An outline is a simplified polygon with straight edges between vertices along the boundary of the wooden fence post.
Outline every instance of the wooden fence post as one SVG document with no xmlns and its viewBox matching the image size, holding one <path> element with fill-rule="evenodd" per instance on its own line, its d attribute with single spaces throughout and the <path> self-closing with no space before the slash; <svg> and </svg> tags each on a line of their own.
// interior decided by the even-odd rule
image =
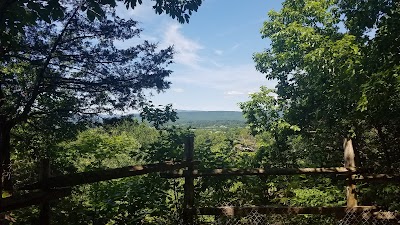
<svg viewBox="0 0 400 225">
<path fill-rule="evenodd" d="M 356 167 L 355 160 L 355 155 L 353 147 L 352 140 L 349 138 L 345 138 L 344 141 L 343 145 L 344 151 L 344 166 L 347 168 L 354 168 Z M 353 179 L 353 175 L 349 175 L 347 181 L 346 193 L 347 203 L 347 207 L 351 208 L 357 206 L 356 190 L 356 186 L 354 181 Z"/>
<path fill-rule="evenodd" d="M 40 179 L 42 185 L 41 189 L 44 191 L 49 191 L 48 183 L 47 181 L 50 175 L 50 162 L 48 158 L 46 158 L 42 160 L 42 165 Z M 39 220 L 41 225 L 49 225 L 50 223 L 50 205 L 48 201 L 44 201 L 40 206 L 40 213 Z"/>
<path fill-rule="evenodd" d="M 189 164 L 186 171 L 185 175 L 184 192 L 184 203 L 183 208 L 184 206 L 183 219 L 184 225 L 193 225 L 194 223 L 194 212 L 195 214 L 194 207 L 194 178 L 193 174 L 194 166 L 193 162 L 194 154 L 194 136 L 191 135 L 186 138 L 184 147 L 185 153 L 185 159 Z"/>
</svg>

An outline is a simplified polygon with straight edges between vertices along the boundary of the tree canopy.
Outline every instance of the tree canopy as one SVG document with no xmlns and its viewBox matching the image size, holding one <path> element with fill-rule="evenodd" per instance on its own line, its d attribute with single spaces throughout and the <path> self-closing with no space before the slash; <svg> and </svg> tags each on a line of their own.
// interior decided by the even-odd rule
<svg viewBox="0 0 400 225">
<path fill-rule="evenodd" d="M 94 0 L 85 0 L 79 1 L 61 0 L 3 0 L 0 4 L 0 26 L 1 34 L 0 38 L 1 48 L 0 54 L 5 51 L 13 47 L 17 44 L 13 39 L 24 31 L 25 26 L 34 25 L 40 21 L 44 21 L 48 23 L 59 20 L 63 20 L 67 14 L 66 10 L 72 5 L 76 4 L 80 5 L 79 11 L 85 14 L 92 22 L 95 18 L 99 19 L 107 15 L 106 8 L 113 9 L 119 4 L 125 5 L 127 9 L 135 9 L 136 6 L 142 4 L 144 0 L 102 0 L 98 1 Z M 202 4 L 202 0 L 186 0 L 182 1 L 170 0 L 150 0 L 154 3 L 153 8 L 157 14 L 165 13 L 182 23 L 189 22 L 189 19 L 193 12 L 197 11 L 199 6 Z"/>
<path fill-rule="evenodd" d="M 275 79 L 278 83 L 275 90 L 269 90 L 262 87 L 260 92 L 250 95 L 250 101 L 240 104 L 252 132 L 266 141 L 257 153 L 259 162 L 279 161 L 281 167 L 293 165 L 320 166 L 332 166 L 343 163 L 343 140 L 347 144 L 352 142 L 356 155 L 356 166 L 369 169 L 376 172 L 398 172 L 400 155 L 398 148 L 400 133 L 399 115 L 400 111 L 399 96 L 400 81 L 399 72 L 400 65 L 399 50 L 399 1 L 380 1 L 359 0 L 350 1 L 332 0 L 287 0 L 280 11 L 271 11 L 261 30 L 262 37 L 271 40 L 271 45 L 265 50 L 253 55 L 257 70 L 265 74 L 267 79 Z M 357 187 L 357 193 L 361 193 L 360 204 L 369 205 L 379 204 L 389 208 L 397 208 L 398 189 L 390 185 L 384 186 L 363 184 Z"/>
<path fill-rule="evenodd" d="M 285 121 L 300 128 L 300 133 L 321 148 L 341 149 L 340 138 L 350 138 L 354 140 L 360 163 L 365 164 L 366 158 L 379 160 L 380 156 L 371 157 L 374 148 L 380 149 L 379 154 L 398 156 L 398 147 L 400 105 L 398 96 L 400 87 L 398 47 L 399 28 L 398 24 L 399 12 L 399 3 L 395 1 L 377 1 L 295 0 L 284 2 L 281 11 L 271 11 L 268 19 L 261 30 L 262 37 L 271 39 L 271 46 L 262 52 L 254 54 L 257 70 L 265 74 L 267 79 L 274 79 L 278 81 L 276 88 L 277 97 L 280 107 L 289 109 L 283 112 Z M 376 162 L 387 169 L 397 168 L 391 160 Z"/>
<path fill-rule="evenodd" d="M 131 19 L 125 20 L 116 15 L 115 8 L 118 4 L 123 4 L 132 9 L 144 2 L 135 0 L 117 1 L 113 0 L 97 1 L 65 1 L 51 0 L 43 1 L 7 0 L 0 3 L 0 27 L 1 31 L 0 42 L 0 135 L 1 165 L 10 165 L 10 130 L 17 125 L 28 121 L 43 125 L 45 120 L 75 123 L 87 117 L 101 113 L 111 113 L 117 110 L 136 109 L 140 107 L 148 108 L 144 91 L 149 90 L 162 91 L 168 88 L 170 83 L 164 79 L 173 72 L 166 67 L 172 63 L 173 51 L 172 46 L 161 50 L 156 44 L 145 41 L 137 45 L 124 48 L 117 48 L 114 42 L 138 38 L 142 29 L 137 26 L 137 22 Z M 165 13 L 181 22 L 188 22 L 190 16 L 201 4 L 202 0 L 175 1 L 165 0 L 156 0 L 153 7 L 158 14 Z M 168 115 L 174 115 L 169 105 L 166 109 Z M 54 129 L 64 122 L 49 124 Z"/>
</svg>

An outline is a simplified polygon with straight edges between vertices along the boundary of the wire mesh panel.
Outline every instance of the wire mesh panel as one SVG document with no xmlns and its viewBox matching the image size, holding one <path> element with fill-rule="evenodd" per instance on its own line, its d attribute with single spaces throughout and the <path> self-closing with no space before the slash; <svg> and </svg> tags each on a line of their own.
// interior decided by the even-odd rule
<svg viewBox="0 0 400 225">
<path fill-rule="evenodd" d="M 248 221 L 244 222 L 239 220 L 237 223 L 226 223 L 229 224 L 253 224 L 253 222 L 257 222 L 254 224 L 271 225 L 295 225 L 318 224 L 325 225 L 331 224 L 335 224 L 334 217 L 325 216 L 321 215 L 296 215 L 286 214 L 280 215 L 282 214 L 261 215 L 258 213 L 251 213 L 247 218 Z"/>
<path fill-rule="evenodd" d="M 337 225 L 377 225 L 396 224 L 400 224 L 400 219 L 397 214 L 398 213 L 392 212 L 386 212 L 369 210 L 359 213 L 354 212 L 350 210 L 348 211 L 347 211 L 344 217 L 338 221 Z"/>
<path fill-rule="evenodd" d="M 315 225 L 330 225 L 334 224 L 341 225 L 377 225 L 396 224 L 400 224 L 400 222 L 397 214 L 393 212 L 377 212 L 372 210 L 358 211 L 348 210 L 340 215 L 334 214 L 323 215 L 315 214 L 309 214 L 303 215 L 294 213 L 289 211 L 283 214 L 278 214 L 272 209 L 269 211 L 262 210 L 262 213 L 258 210 L 251 210 L 244 214 L 236 215 L 232 216 L 232 213 L 228 211 L 226 215 L 223 214 L 215 216 L 199 216 L 197 223 L 200 224 L 225 225 Z"/>
<path fill-rule="evenodd" d="M 313 224 L 324 225 L 324 224 L 328 225 L 335 224 L 335 218 L 330 216 L 320 215 L 303 215 L 281 214 L 262 214 L 256 211 L 253 211 L 244 216 L 233 216 L 235 217 L 229 216 L 230 217 L 224 216 L 215 216 L 215 219 L 213 223 L 209 223 L 208 224 L 221 225 L 281 225 L 300 225 Z M 207 224 L 207 223 L 199 223 L 202 224 Z"/>
</svg>

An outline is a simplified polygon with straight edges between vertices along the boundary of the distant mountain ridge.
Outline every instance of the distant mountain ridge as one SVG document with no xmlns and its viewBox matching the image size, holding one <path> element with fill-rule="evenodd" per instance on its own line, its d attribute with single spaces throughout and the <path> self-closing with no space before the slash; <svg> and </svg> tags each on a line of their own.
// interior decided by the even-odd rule
<svg viewBox="0 0 400 225">
<path fill-rule="evenodd" d="M 178 120 L 179 122 L 188 121 L 240 121 L 244 122 L 245 120 L 241 111 L 208 111 L 186 110 L 177 110 L 177 114 L 179 118 Z"/>
<path fill-rule="evenodd" d="M 245 119 L 242 112 L 238 111 L 202 111 L 192 110 L 194 111 L 188 110 L 177 110 L 177 115 L 179 119 L 175 122 L 173 124 L 193 127 L 198 128 L 222 127 L 240 127 L 245 126 Z"/>
<path fill-rule="evenodd" d="M 238 111 L 210 111 L 188 110 L 176 110 L 178 118 L 175 122 L 170 122 L 167 124 L 173 124 L 179 126 L 189 126 L 195 128 L 200 128 L 223 127 L 241 127 L 245 126 L 245 119 L 242 112 Z M 129 118 L 129 117 L 138 119 L 140 121 L 141 119 L 138 113 L 123 116 L 113 115 L 104 115 L 93 118 L 96 121 L 101 122 L 105 119 L 110 121 L 114 120 L 118 120 L 124 118 Z"/>
</svg>

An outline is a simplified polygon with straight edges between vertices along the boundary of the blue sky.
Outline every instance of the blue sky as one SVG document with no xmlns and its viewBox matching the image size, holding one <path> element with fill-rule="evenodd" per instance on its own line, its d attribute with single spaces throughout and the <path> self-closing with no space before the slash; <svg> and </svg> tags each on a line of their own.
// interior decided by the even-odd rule
<svg viewBox="0 0 400 225">
<path fill-rule="evenodd" d="M 181 24 L 166 15 L 156 15 L 151 7 L 150 1 L 144 1 L 144 4 L 133 10 L 126 11 L 122 5 L 117 13 L 124 17 L 140 21 L 140 27 L 144 29 L 141 38 L 160 43 L 160 47 L 174 45 L 175 50 L 174 63 L 170 68 L 173 72 L 169 79 L 172 83 L 171 88 L 165 92 L 153 95 L 152 99 L 155 104 L 164 104 L 172 103 L 175 109 L 184 110 L 229 110 L 239 111 L 238 102 L 248 101 L 249 94 L 257 91 L 261 85 L 273 88 L 276 82 L 266 80 L 264 75 L 256 71 L 252 57 L 253 53 L 263 51 L 269 44 L 269 40 L 261 39 L 260 30 L 263 23 L 267 18 L 267 12 L 273 9 L 280 10 L 282 1 L 266 0 L 205 0 L 197 12 L 192 15 L 189 24 Z M 138 41 L 133 40 L 117 43 L 122 47 L 126 47 Z"/>
</svg>

